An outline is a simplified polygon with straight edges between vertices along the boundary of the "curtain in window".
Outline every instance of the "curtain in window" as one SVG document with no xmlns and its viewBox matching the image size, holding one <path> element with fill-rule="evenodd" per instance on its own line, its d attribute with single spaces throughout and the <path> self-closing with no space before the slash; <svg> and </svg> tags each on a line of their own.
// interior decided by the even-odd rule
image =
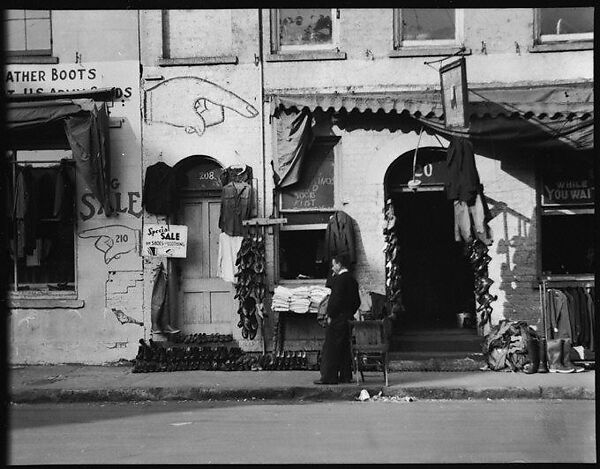
<svg viewBox="0 0 600 469">
<path fill-rule="evenodd" d="M 290 186 L 299 181 L 302 164 L 303 159 L 314 139 L 311 124 L 311 114 L 305 109 L 299 113 L 288 110 L 279 112 L 274 116 L 276 120 L 277 143 L 275 155 L 272 162 L 274 173 L 275 185 L 280 188 Z"/>
</svg>

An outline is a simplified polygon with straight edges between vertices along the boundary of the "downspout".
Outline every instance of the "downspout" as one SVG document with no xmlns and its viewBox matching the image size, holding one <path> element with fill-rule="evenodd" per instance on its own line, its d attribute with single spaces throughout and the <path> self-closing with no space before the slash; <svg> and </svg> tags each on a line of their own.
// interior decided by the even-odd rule
<svg viewBox="0 0 600 469">
<path fill-rule="evenodd" d="M 259 52 L 258 63 L 260 74 L 260 97 L 262 113 L 261 132 L 262 163 L 263 181 L 263 217 L 267 217 L 266 206 L 266 141 L 265 136 L 264 91 L 263 44 L 263 20 L 262 9 L 258 8 L 258 15 L 259 39 Z"/>
</svg>

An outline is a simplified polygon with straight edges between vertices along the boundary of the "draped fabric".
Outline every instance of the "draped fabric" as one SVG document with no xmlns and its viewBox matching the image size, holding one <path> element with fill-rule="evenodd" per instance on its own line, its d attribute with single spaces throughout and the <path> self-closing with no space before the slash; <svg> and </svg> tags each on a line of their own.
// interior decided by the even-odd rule
<svg viewBox="0 0 600 469">
<path fill-rule="evenodd" d="M 276 125 L 277 139 L 276 154 L 272 161 L 275 183 L 277 187 L 282 188 L 289 186 L 299 181 L 302 164 L 303 159 L 313 141 L 313 135 L 311 125 L 311 115 L 308 111 L 304 110 L 298 113 L 280 112 L 276 118 Z"/>
<path fill-rule="evenodd" d="M 76 163 L 77 173 L 81 175 L 88 188 L 101 204 L 107 217 L 112 214 L 113 208 L 109 200 L 110 164 L 110 149 L 107 105 L 103 102 L 96 102 L 91 99 L 65 99 L 37 100 L 6 103 L 6 122 L 9 140 L 17 138 L 17 134 L 23 131 L 36 131 L 55 123 L 62 124 Z M 28 133 L 26 137 L 20 138 L 31 138 L 32 133 Z"/>
</svg>

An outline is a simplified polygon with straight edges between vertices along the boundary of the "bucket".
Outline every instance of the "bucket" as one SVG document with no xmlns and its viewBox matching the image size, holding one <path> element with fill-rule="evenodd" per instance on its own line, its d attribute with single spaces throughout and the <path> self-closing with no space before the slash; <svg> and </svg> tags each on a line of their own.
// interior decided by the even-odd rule
<svg viewBox="0 0 600 469">
<path fill-rule="evenodd" d="M 462 313 L 457 313 L 457 324 L 458 328 L 463 328 L 470 329 L 474 327 L 474 317 L 472 313 L 460 312 Z"/>
</svg>

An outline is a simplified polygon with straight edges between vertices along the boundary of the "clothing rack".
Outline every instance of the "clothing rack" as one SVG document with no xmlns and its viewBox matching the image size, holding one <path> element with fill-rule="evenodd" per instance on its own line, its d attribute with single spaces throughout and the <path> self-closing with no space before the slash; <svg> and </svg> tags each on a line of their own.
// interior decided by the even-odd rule
<svg viewBox="0 0 600 469">
<path fill-rule="evenodd" d="M 548 277 L 541 280 L 539 284 L 540 300 L 543 332 L 542 335 L 544 341 L 547 341 L 546 332 L 546 323 L 548 319 L 547 314 L 547 306 L 546 302 L 547 298 L 547 290 L 554 288 L 567 288 L 571 287 L 592 288 L 595 286 L 595 281 L 593 276 L 583 276 L 579 277 L 575 276 L 572 278 L 565 278 L 561 276 L 557 278 Z M 595 362 L 595 358 L 591 361 Z"/>
</svg>

